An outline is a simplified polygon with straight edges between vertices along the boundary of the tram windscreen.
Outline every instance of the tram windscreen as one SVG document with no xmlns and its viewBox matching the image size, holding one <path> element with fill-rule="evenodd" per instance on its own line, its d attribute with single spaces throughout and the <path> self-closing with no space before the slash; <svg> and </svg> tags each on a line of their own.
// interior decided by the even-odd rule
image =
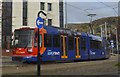
<svg viewBox="0 0 120 77">
<path fill-rule="evenodd" d="M 15 30 L 14 35 L 14 46 L 17 47 L 21 48 L 32 47 L 32 41 L 34 30 Z"/>
</svg>

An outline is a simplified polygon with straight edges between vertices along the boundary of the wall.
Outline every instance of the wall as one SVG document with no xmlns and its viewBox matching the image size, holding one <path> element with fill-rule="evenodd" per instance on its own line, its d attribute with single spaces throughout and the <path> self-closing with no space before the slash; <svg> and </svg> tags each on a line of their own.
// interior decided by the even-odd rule
<svg viewBox="0 0 120 77">
<path fill-rule="evenodd" d="M 55 26 L 60 27 L 59 12 L 59 0 L 39 0 L 31 1 L 33 0 L 28 0 L 28 25 L 26 26 L 35 27 L 36 27 L 35 21 L 36 21 L 38 11 L 40 11 L 40 1 L 43 2 L 45 2 L 45 10 L 44 11 L 47 15 L 46 19 L 45 17 L 46 21 L 46 25 L 48 25 L 48 23 L 47 19 L 52 19 L 52 23 L 54 27 Z M 12 31 L 13 33 L 14 29 L 19 28 L 23 26 L 22 24 L 23 18 L 22 20 L 23 14 L 22 15 L 23 8 L 22 10 L 23 6 L 23 0 L 19 0 L 19 2 L 18 2 L 15 0 L 13 0 L 13 6 L 12 13 L 13 11 L 12 15 L 14 18 L 12 20 L 13 24 L 12 22 L 13 28 L 12 26 Z M 47 11 L 47 3 L 52 3 L 52 11 Z"/>
</svg>

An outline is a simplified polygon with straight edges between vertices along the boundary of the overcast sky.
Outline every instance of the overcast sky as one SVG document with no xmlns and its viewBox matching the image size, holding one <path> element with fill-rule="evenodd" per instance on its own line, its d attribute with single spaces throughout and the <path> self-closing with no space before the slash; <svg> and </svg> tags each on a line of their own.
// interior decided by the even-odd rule
<svg viewBox="0 0 120 77">
<path fill-rule="evenodd" d="M 88 22 L 90 21 L 90 17 L 86 15 L 93 13 L 97 14 L 95 15 L 97 16 L 93 17 L 93 21 L 94 20 L 101 18 L 106 17 L 116 16 L 118 12 L 118 4 L 119 0 L 65 0 L 67 3 L 67 23 L 79 23 Z"/>
</svg>

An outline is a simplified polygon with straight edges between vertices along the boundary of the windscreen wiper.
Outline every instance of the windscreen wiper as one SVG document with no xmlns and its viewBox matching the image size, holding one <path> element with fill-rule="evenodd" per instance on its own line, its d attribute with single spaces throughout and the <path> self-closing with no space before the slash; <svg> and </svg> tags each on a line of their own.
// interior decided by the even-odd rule
<svg viewBox="0 0 120 77">
<path fill-rule="evenodd" d="M 31 41 L 28 41 L 25 46 L 24 49 L 26 49 L 28 45 L 30 42 Z"/>
</svg>

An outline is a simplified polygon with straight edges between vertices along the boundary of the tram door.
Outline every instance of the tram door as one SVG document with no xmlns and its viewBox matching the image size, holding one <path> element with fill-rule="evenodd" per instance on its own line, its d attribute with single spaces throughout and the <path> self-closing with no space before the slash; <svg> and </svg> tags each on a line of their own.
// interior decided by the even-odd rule
<svg viewBox="0 0 120 77">
<path fill-rule="evenodd" d="M 61 58 L 65 59 L 68 58 L 67 53 L 67 36 L 61 35 Z"/>
<path fill-rule="evenodd" d="M 81 57 L 80 54 L 80 38 L 79 37 L 75 37 L 75 49 L 76 55 L 75 56 L 76 58 L 80 58 Z"/>
</svg>

